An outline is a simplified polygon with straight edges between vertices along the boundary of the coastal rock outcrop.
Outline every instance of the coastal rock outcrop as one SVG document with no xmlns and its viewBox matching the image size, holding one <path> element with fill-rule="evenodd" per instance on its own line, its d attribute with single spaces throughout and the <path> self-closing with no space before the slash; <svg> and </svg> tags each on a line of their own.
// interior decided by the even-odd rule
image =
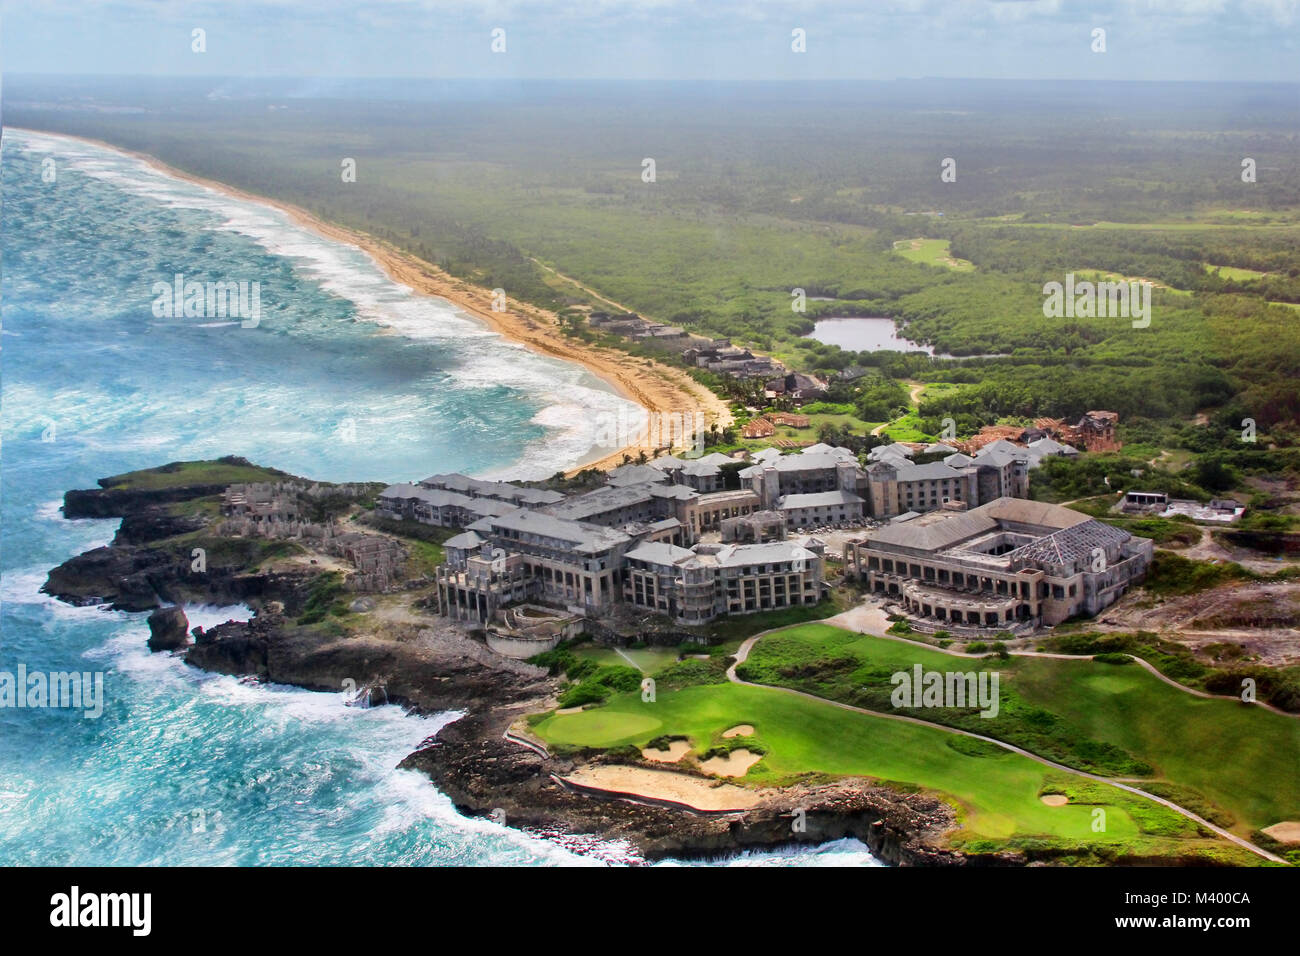
<svg viewBox="0 0 1300 956">
<path fill-rule="evenodd" d="M 189 639 L 188 628 L 188 620 L 183 609 L 179 606 L 171 606 L 158 609 L 149 615 L 148 622 L 150 633 L 148 645 L 152 651 L 167 651 L 176 650 L 186 645 Z"/>
<path fill-rule="evenodd" d="M 306 553 L 286 562 L 260 538 L 223 534 L 210 519 L 211 508 L 169 508 L 173 502 L 222 491 L 206 485 L 151 491 L 100 490 L 68 493 L 66 515 L 123 518 L 115 543 L 76 556 L 51 571 L 43 590 L 73 604 L 107 604 L 124 611 L 149 611 L 150 648 L 180 652 L 187 663 L 204 670 L 350 696 L 357 701 L 393 703 L 423 714 L 463 712 L 400 764 L 425 773 L 466 814 L 503 814 L 506 824 L 549 834 L 595 834 L 606 840 L 625 840 L 644 858 L 726 855 L 748 848 L 858 836 L 880 858 L 896 864 L 956 865 L 1020 860 L 967 856 L 946 846 L 944 836 L 956 822 L 952 806 L 930 795 L 896 791 L 862 779 L 772 791 L 744 813 L 695 814 L 677 807 L 611 799 L 570 789 L 556 779 L 574 771 L 575 761 L 610 762 L 607 754 L 544 755 L 503 736 L 515 720 L 553 707 L 559 683 L 541 668 L 499 656 L 456 625 L 430 617 L 415 599 L 407 609 L 382 616 L 373 597 L 331 597 L 331 572 Z M 228 622 L 187 635 L 188 621 L 180 603 L 246 604 L 256 610 L 252 620 Z M 321 613 L 327 600 L 347 613 Z M 791 827 L 793 811 L 803 811 L 801 828 Z M 364 613 L 365 626 L 340 621 Z M 194 547 L 204 548 L 204 561 L 192 561 Z"/>
<path fill-rule="evenodd" d="M 739 813 L 705 814 L 611 798 L 604 800 L 568 789 L 551 776 L 569 774 L 576 758 L 560 756 L 545 757 L 503 737 L 511 722 L 545 704 L 536 700 L 519 705 L 475 712 L 443 728 L 426 747 L 407 757 L 400 766 L 421 770 L 467 815 L 492 815 L 510 825 L 548 833 L 597 834 L 606 839 L 627 840 L 644 858 L 725 856 L 744 850 L 800 843 L 815 844 L 845 837 L 859 838 L 880 859 L 896 865 L 955 866 L 970 863 L 966 856 L 943 845 L 945 833 L 956 825 L 956 812 L 946 803 L 930 795 L 897 791 L 865 780 L 846 780 L 819 786 L 798 786 L 773 792 L 755 807 Z M 1017 863 L 1011 859 L 980 858 L 981 863 Z M 800 827 L 792 826 L 796 809 L 802 811 Z"/>
</svg>

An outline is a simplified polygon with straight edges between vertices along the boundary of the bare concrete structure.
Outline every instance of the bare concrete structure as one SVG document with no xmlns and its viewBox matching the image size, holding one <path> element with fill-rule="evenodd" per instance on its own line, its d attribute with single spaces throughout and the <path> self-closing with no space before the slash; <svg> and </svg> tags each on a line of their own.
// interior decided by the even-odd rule
<svg viewBox="0 0 1300 956">
<path fill-rule="evenodd" d="M 953 629 L 970 628 L 1024 632 L 1058 623 L 1077 614 L 1097 614 L 1144 577 L 1153 555 L 1153 543 L 1069 509 L 1044 503 L 1002 498 L 964 513 L 938 512 L 885 528 L 845 547 L 846 568 L 875 592 L 894 598 L 924 625 Z"/>
</svg>

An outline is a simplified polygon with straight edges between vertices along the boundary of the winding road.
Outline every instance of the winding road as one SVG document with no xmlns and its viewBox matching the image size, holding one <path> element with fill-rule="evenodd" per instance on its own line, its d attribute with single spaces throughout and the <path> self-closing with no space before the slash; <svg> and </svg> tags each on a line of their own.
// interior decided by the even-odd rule
<svg viewBox="0 0 1300 956">
<path fill-rule="evenodd" d="M 794 695 L 849 711 L 883 719 L 900 721 L 928 727 L 990 743 L 1054 769 L 1088 780 L 1108 785 L 1148 799 L 1176 812 L 1221 837 L 1272 862 L 1286 864 L 1285 860 L 1214 824 L 1169 800 L 1114 779 L 1075 769 L 1048 759 L 1029 751 L 994 738 L 908 716 L 875 711 L 832 700 L 794 689 L 772 685 L 757 684 L 742 680 L 736 674 L 737 667 L 746 661 L 751 650 L 760 639 L 773 631 L 765 631 L 751 637 L 742 642 L 726 675 L 731 682 L 744 686 L 766 689 Z M 913 641 L 904 641 L 933 650 L 939 650 L 961 657 L 979 657 L 963 652 L 951 652 Z M 1064 655 L 1029 652 L 1020 656 L 1044 656 L 1077 659 L 1075 655 Z M 1202 696 L 1215 696 L 1192 691 L 1184 687 L 1186 691 Z M 1182 687 L 1157 673 L 1163 679 L 1177 686 Z"/>
</svg>

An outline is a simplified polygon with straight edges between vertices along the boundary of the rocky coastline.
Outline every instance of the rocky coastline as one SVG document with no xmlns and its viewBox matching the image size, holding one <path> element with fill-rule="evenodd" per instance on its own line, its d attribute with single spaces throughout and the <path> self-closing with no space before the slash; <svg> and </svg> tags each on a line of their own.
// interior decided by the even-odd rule
<svg viewBox="0 0 1300 956">
<path fill-rule="evenodd" d="M 51 570 L 43 590 L 64 602 L 149 613 L 149 646 L 203 670 L 336 693 L 354 689 L 358 703 L 396 704 L 422 714 L 463 712 L 400 764 L 425 774 L 466 815 L 489 815 L 505 824 L 548 834 L 590 835 L 631 844 L 640 859 L 726 856 L 748 849 L 857 837 L 883 862 L 899 865 L 1023 864 L 1021 859 L 965 855 L 948 847 L 942 836 L 955 825 L 953 808 L 932 796 L 892 789 L 860 779 L 775 790 L 745 812 L 705 813 L 576 791 L 559 780 L 580 762 L 598 763 L 608 759 L 597 753 L 553 755 L 506 737 L 508 729 L 527 714 L 551 708 L 559 685 L 540 668 L 500 657 L 469 635 L 450 626 L 385 622 L 383 627 L 341 629 L 329 620 L 301 623 L 323 569 L 307 564 L 294 568 L 265 568 L 247 548 L 219 546 L 211 514 L 176 507 L 222 494 L 223 485 L 196 484 L 152 490 L 97 489 L 69 491 L 63 504 L 65 517 L 122 518 L 113 543 L 78 555 Z M 253 618 L 190 632 L 180 604 L 245 604 L 255 611 Z M 204 566 L 198 567 L 192 557 L 196 542 L 207 546 Z"/>
</svg>

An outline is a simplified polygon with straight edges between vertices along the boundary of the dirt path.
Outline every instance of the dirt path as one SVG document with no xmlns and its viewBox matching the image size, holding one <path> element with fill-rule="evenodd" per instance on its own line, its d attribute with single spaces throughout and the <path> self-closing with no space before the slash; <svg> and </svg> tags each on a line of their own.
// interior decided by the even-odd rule
<svg viewBox="0 0 1300 956">
<path fill-rule="evenodd" d="M 623 304 L 604 296 L 586 284 L 545 264 L 536 258 L 531 256 L 527 258 L 541 268 L 546 271 L 586 293 L 596 299 L 625 313 L 633 313 L 635 310 Z"/>
<path fill-rule="evenodd" d="M 1213 824 L 1201 817 L 1169 800 L 1114 779 L 1068 767 L 1024 749 L 994 738 L 904 715 L 875 711 L 824 698 L 791 688 L 750 683 L 736 676 L 736 668 L 746 660 L 754 645 L 770 631 L 751 636 L 742 643 L 735 656 L 735 661 L 727 671 L 727 679 L 739 685 L 781 692 L 826 704 L 844 710 L 884 719 L 901 721 L 979 740 L 990 743 L 1056 770 L 1089 780 L 1109 785 L 1153 801 L 1174 811 L 1225 839 L 1270 861 L 1285 864 L 1285 860 Z M 957 653 L 963 657 L 976 656 Z M 1063 655 L 1038 655 L 1043 656 L 1067 656 Z"/>
<path fill-rule="evenodd" d="M 911 406 L 911 411 L 919 411 L 920 396 L 926 386 L 926 383 L 907 383 L 910 385 L 909 394 L 909 399 Z M 893 421 L 878 426 L 872 430 L 870 434 L 874 436 L 879 436 L 884 430 L 892 425 Z"/>
</svg>

